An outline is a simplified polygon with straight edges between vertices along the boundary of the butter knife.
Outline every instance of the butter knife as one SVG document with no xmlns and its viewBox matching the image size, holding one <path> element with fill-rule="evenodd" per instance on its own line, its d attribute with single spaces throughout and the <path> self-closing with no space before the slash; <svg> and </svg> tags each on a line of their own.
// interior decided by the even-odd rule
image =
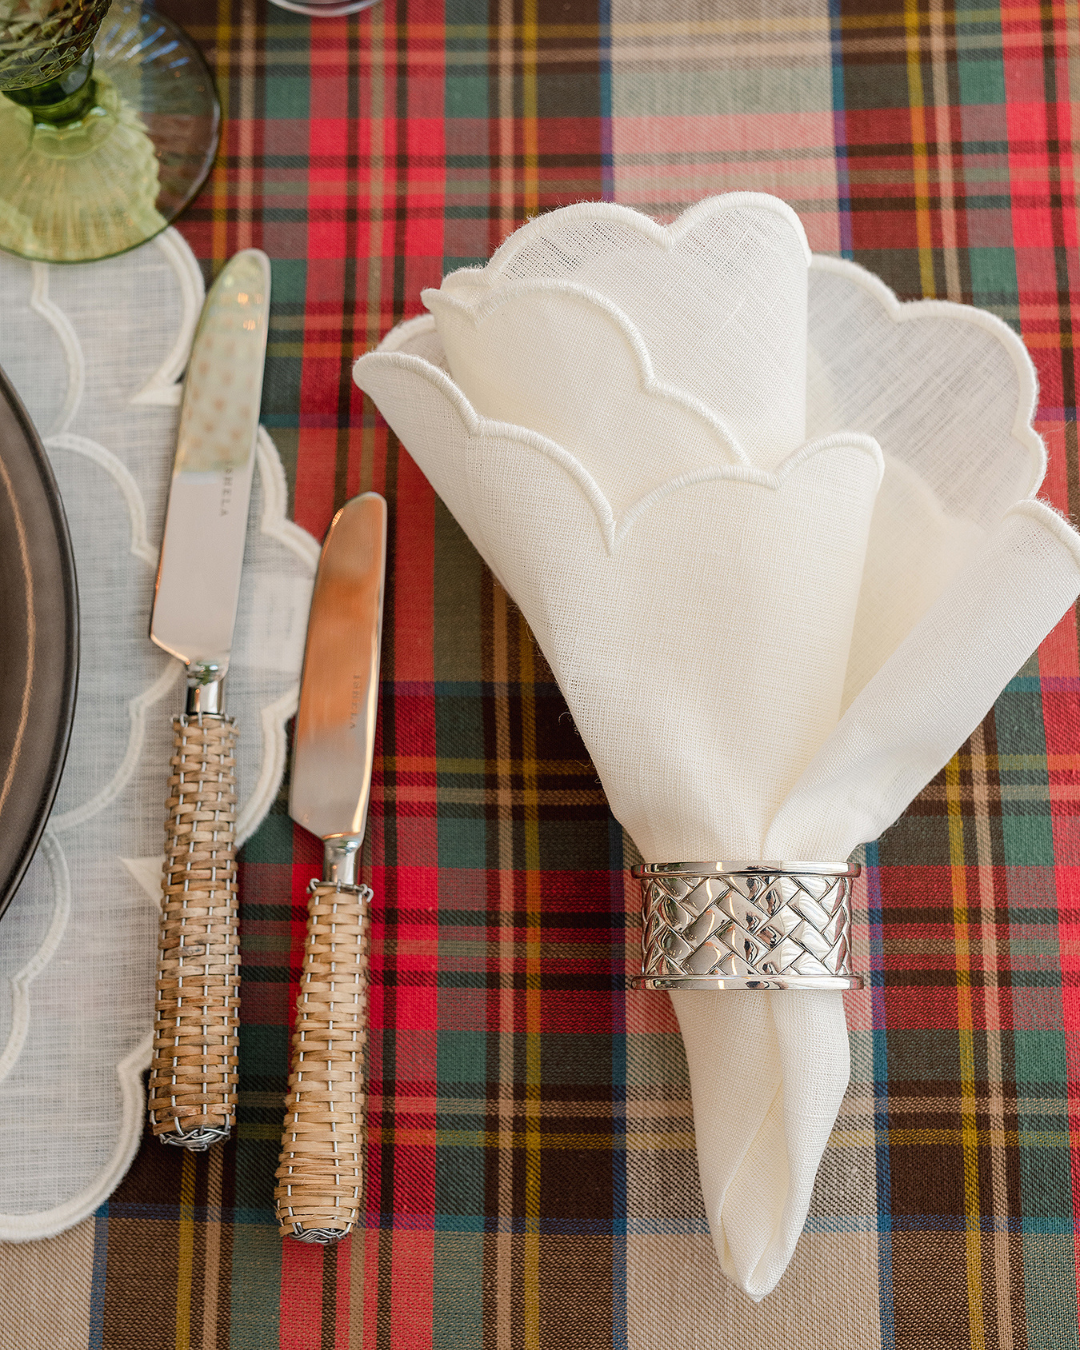
<svg viewBox="0 0 1080 1350">
<path fill-rule="evenodd" d="M 322 550 L 310 611 L 296 731 L 289 809 L 294 821 L 324 840 L 323 879 L 310 883 L 307 937 L 293 1039 L 285 1122 L 275 1198 L 281 1235 L 326 1245 L 345 1237 L 357 1220 L 362 1190 L 361 1147 L 363 1124 L 362 1057 L 367 996 L 366 973 L 371 889 L 358 881 L 358 860 L 365 833 L 375 744 L 387 523 L 386 501 L 375 492 L 354 497 L 335 515 Z"/>
<path fill-rule="evenodd" d="M 235 723 L 224 711 L 223 681 L 228 669 L 238 601 L 258 424 L 269 317 L 270 265 L 265 253 L 251 248 L 230 258 L 209 292 L 196 330 L 185 382 L 150 632 L 151 641 L 186 664 L 185 713 L 173 718 L 174 746 L 169 781 L 154 1045 L 149 1091 L 150 1126 L 162 1142 L 201 1151 L 228 1136 L 235 1116 L 239 961 L 237 930 Z"/>
</svg>

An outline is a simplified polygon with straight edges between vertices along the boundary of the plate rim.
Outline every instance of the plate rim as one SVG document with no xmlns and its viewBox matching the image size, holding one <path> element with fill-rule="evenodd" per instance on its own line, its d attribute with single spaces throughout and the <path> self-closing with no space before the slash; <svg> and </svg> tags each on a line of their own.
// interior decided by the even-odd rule
<svg viewBox="0 0 1080 1350">
<path fill-rule="evenodd" d="M 80 651 L 79 609 L 77 575 L 69 527 L 58 485 L 41 437 L 9 376 L 0 366 L 0 394 L 21 431 L 27 456 L 40 477 L 54 533 L 63 588 L 64 609 L 64 667 L 61 684 L 61 718 L 52 742 L 48 765 L 40 792 L 33 827 L 27 832 L 7 877 L 0 876 L 0 920 L 9 907 L 41 842 L 60 783 L 70 742 L 77 699 Z"/>
</svg>

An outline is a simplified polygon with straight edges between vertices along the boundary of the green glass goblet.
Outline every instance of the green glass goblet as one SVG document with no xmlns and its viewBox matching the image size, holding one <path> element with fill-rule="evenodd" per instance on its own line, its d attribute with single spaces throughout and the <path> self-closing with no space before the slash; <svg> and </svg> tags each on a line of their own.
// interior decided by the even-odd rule
<svg viewBox="0 0 1080 1350">
<path fill-rule="evenodd" d="M 213 162 L 220 130 L 220 111 L 210 74 L 196 47 L 175 23 L 132 0 L 53 0 L 0 0 L 0 249 L 40 261 L 73 262 L 109 257 L 138 245 L 164 229 L 197 193 Z"/>
</svg>

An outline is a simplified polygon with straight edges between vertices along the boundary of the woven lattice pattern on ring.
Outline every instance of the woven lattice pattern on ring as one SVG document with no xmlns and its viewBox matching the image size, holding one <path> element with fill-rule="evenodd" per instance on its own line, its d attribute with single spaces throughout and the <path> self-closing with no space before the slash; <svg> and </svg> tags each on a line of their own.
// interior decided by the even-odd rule
<svg viewBox="0 0 1080 1350">
<path fill-rule="evenodd" d="M 234 1120 L 236 1099 L 239 954 L 237 935 L 235 725 L 225 717 L 174 718 L 174 743 L 167 809 L 162 925 L 160 930 L 154 1051 L 151 1069 L 149 1110 L 153 1131 L 165 1141 L 201 1147 L 227 1134 Z"/>
<path fill-rule="evenodd" d="M 680 874 L 643 876 L 643 975 L 650 976 L 732 977 L 841 976 L 850 974 L 850 914 L 851 876 L 765 872 L 708 875 Z"/>
<path fill-rule="evenodd" d="M 335 1241 L 350 1231 L 358 1218 L 362 1190 L 361 1152 L 364 1098 L 362 1072 L 367 996 L 366 963 L 369 927 L 365 913 L 373 894 L 368 887 L 337 887 L 331 883 L 312 882 L 303 974 L 297 1005 L 283 1139 L 275 1198 L 281 1234 L 321 1243 Z"/>
</svg>

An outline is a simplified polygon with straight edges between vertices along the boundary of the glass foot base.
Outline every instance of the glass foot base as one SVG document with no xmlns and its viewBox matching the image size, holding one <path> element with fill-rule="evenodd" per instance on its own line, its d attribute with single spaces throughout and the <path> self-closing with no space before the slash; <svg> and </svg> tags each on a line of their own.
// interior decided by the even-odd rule
<svg viewBox="0 0 1080 1350">
<path fill-rule="evenodd" d="M 278 7 L 310 17 L 337 17 L 352 14 L 368 8 L 375 4 L 378 0 L 272 0 Z"/>
<path fill-rule="evenodd" d="M 94 45 L 94 103 L 78 121 L 59 126 L 35 119 L 34 110 L 0 95 L 0 249 L 42 262 L 78 262 L 108 257 L 137 246 L 163 230 L 195 196 L 211 168 L 219 137 L 220 111 L 210 74 L 194 43 L 172 21 L 129 0 L 120 0 L 108 13 Z"/>
</svg>

